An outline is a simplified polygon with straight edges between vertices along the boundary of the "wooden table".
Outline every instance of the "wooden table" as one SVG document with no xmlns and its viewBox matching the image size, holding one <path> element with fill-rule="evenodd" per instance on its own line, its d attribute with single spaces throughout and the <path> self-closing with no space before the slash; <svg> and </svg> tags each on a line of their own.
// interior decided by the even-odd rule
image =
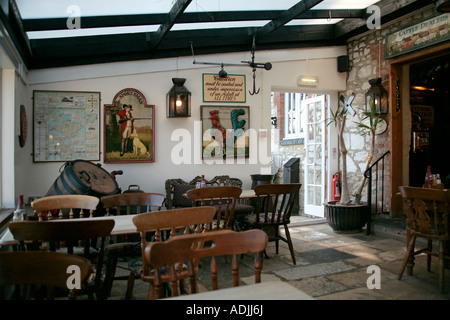
<svg viewBox="0 0 450 320">
<path fill-rule="evenodd" d="M 86 221 L 87 220 L 96 220 L 103 219 L 101 220 L 107 219 L 114 220 L 115 224 L 111 234 L 113 236 L 129 234 L 134 234 L 138 233 L 135 226 L 132 221 L 133 218 L 136 214 L 132 215 L 107 216 L 88 218 L 80 218 Z M 8 228 L 3 235 L 0 240 L 0 246 L 16 245 L 18 242 L 14 238 Z M 50 220 L 53 221 L 61 221 L 60 219 Z M 70 220 L 66 219 L 64 221 L 70 222 Z"/>
<path fill-rule="evenodd" d="M 185 295 L 163 299 L 164 300 L 314 300 L 313 297 L 285 282 L 279 281 L 268 281 L 256 284 L 246 285 L 198 293 L 197 294 Z"/>
<path fill-rule="evenodd" d="M 90 218 L 84 218 L 84 220 L 99 220 L 110 219 L 115 221 L 115 224 L 113 230 L 111 231 L 111 235 L 113 236 L 130 234 L 134 234 L 138 233 L 138 232 L 135 225 L 134 225 L 132 220 L 134 216 L 138 215 L 136 214 L 133 214 L 129 215 L 107 216 L 96 217 Z"/>
<path fill-rule="evenodd" d="M 245 199 L 254 198 L 256 197 L 255 191 L 253 189 L 247 190 L 249 189 L 243 189 L 241 194 L 240 197 L 241 199 Z"/>
</svg>

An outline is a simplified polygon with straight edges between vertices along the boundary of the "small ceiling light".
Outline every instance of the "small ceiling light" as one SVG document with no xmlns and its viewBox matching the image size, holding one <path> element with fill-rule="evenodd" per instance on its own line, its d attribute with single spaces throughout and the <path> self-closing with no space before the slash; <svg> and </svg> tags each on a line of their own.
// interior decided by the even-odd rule
<svg viewBox="0 0 450 320">
<path fill-rule="evenodd" d="M 369 80 L 370 87 L 365 96 L 365 105 L 366 111 L 370 111 L 371 107 L 370 106 L 370 102 L 372 99 L 375 103 L 376 112 L 379 114 L 388 114 L 388 94 L 381 83 L 381 78 L 376 78 Z"/>
<path fill-rule="evenodd" d="M 436 10 L 439 12 L 443 13 L 450 12 L 450 1 L 448 0 L 437 0 L 436 5 Z"/>
<path fill-rule="evenodd" d="M 310 76 L 300 75 L 298 79 L 298 85 L 307 86 L 317 86 L 319 80 L 317 76 Z"/>
<path fill-rule="evenodd" d="M 184 85 L 186 78 L 172 78 L 173 86 L 167 94 L 166 96 L 167 100 L 167 108 L 166 115 L 168 118 L 179 117 L 191 117 L 191 94 L 188 89 Z"/>
</svg>

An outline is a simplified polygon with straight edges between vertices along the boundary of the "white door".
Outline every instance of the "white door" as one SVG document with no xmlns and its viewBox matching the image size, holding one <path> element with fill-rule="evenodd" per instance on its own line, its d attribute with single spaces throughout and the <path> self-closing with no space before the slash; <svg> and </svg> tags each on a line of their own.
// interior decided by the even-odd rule
<svg viewBox="0 0 450 320">
<path fill-rule="evenodd" d="M 325 200 L 325 127 L 326 123 L 325 118 L 325 109 L 326 95 L 321 95 L 316 97 L 302 101 L 302 109 L 306 115 L 304 118 L 304 128 L 306 128 L 305 139 L 305 149 L 306 155 L 304 163 L 304 210 L 305 214 L 320 217 L 324 217 L 324 212 L 323 203 Z"/>
</svg>

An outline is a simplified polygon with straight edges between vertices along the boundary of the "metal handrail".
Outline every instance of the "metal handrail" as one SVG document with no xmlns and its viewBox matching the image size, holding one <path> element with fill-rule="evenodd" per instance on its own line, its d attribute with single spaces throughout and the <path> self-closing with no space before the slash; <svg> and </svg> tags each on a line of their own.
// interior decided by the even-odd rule
<svg viewBox="0 0 450 320">
<path fill-rule="evenodd" d="M 384 179 L 385 157 L 391 152 L 388 150 L 369 167 L 364 173 L 364 177 L 368 179 L 367 205 L 369 211 L 368 218 L 367 227 L 366 231 L 368 235 L 371 234 L 372 210 L 372 194 L 373 168 L 375 167 L 376 174 L 375 179 L 375 211 L 374 209 L 375 214 L 378 213 L 378 193 L 378 187 L 381 182 L 381 213 L 383 213 L 384 201 Z M 382 171 L 380 181 L 379 178 L 378 166 L 381 160 L 381 167 Z"/>
</svg>

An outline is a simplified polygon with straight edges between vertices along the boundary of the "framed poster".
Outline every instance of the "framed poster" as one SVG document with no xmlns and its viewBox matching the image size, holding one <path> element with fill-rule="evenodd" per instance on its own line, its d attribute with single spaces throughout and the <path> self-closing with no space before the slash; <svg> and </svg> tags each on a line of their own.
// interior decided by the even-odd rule
<svg viewBox="0 0 450 320">
<path fill-rule="evenodd" d="M 52 91 L 45 91 L 35 90 L 33 93 L 33 162 L 52 162 L 77 160 L 100 161 L 99 139 L 100 135 L 100 116 L 99 112 L 100 108 L 100 92 Z"/>
<path fill-rule="evenodd" d="M 388 59 L 445 41 L 450 40 L 450 13 L 445 13 L 430 18 L 386 35 L 385 58 Z"/>
<path fill-rule="evenodd" d="M 144 96 L 140 91 L 132 88 L 127 88 L 118 92 L 113 99 L 112 104 L 105 105 L 104 130 L 104 163 L 132 163 L 155 162 L 155 148 L 154 131 L 155 125 L 154 118 L 154 105 L 148 105 Z"/>
<path fill-rule="evenodd" d="M 249 158 L 249 139 L 247 131 L 250 123 L 249 106 L 201 106 L 202 138 L 202 158 L 207 159 L 232 157 L 237 158 Z"/>
<path fill-rule="evenodd" d="M 222 78 L 216 73 L 213 74 L 209 73 L 205 73 L 202 75 L 203 91 L 203 102 L 240 103 L 246 103 L 246 86 L 245 75 L 229 74 L 226 78 Z"/>
</svg>

